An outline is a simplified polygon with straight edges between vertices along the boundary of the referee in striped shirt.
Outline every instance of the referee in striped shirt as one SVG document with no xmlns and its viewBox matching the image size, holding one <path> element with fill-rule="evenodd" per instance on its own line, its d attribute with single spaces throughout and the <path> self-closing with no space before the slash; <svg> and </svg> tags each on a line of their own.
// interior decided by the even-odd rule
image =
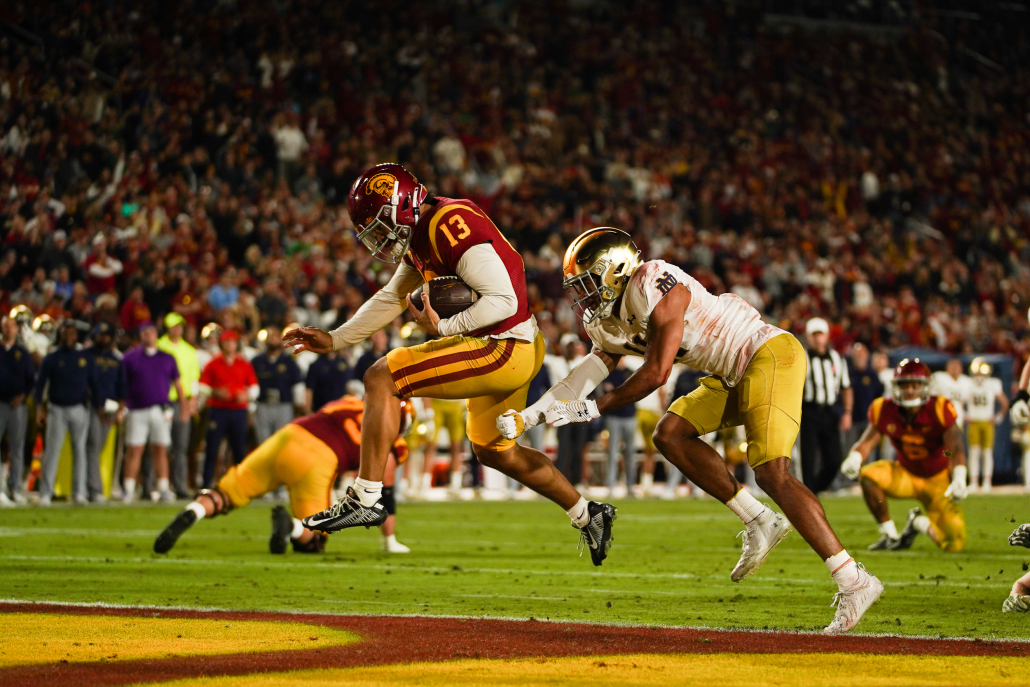
<svg viewBox="0 0 1030 687">
<path fill-rule="evenodd" d="M 829 346 L 829 325 L 823 318 L 812 318 L 806 324 L 808 368 L 803 399 L 800 441 L 803 482 L 815 495 L 828 488 L 838 473 L 842 460 L 841 432 L 849 430 L 852 423 L 853 395 L 846 360 Z"/>
</svg>

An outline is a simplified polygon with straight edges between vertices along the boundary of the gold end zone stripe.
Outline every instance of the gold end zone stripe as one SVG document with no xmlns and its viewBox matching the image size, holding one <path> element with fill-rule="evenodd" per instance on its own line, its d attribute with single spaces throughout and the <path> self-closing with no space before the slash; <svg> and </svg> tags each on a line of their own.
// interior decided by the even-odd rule
<svg viewBox="0 0 1030 687">
<path fill-rule="evenodd" d="M 496 359 L 478 367 L 472 367 L 459 370 L 443 375 L 410 382 L 402 387 L 399 391 L 402 397 L 407 397 L 419 390 L 448 383 L 459 381 L 472 377 L 488 374 L 504 366 L 512 356 L 516 345 L 515 340 L 507 339 L 502 345 L 503 349 Z M 499 345 L 488 346 L 491 352 L 496 350 Z M 486 355 L 477 355 L 476 358 L 489 357 Z M 462 359 L 468 359 L 464 355 Z"/>
</svg>

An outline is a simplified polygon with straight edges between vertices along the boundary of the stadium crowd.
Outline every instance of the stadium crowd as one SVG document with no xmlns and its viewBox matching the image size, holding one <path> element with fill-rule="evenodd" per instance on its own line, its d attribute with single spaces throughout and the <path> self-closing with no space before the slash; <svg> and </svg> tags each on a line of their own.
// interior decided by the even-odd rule
<svg viewBox="0 0 1030 687">
<path fill-rule="evenodd" d="M 18 311 L 44 333 L 71 319 L 85 342 L 98 323 L 110 324 L 123 351 L 137 342 L 142 325 L 178 313 L 186 342 L 214 349 L 218 332 L 235 331 L 248 359 L 269 333 L 295 323 L 330 329 L 345 321 L 392 273 L 356 242 L 344 198 L 362 170 L 386 159 L 406 164 L 435 194 L 477 201 L 524 257 L 534 311 L 554 353 L 564 335 L 582 333 L 561 287 L 561 257 L 569 240 L 590 226 L 614 225 L 631 233 L 645 256 L 677 263 L 713 292 L 734 291 L 777 324 L 798 334 L 812 315 L 828 319 L 833 348 L 845 352 L 858 340 L 873 350 L 911 344 L 955 352 L 1010 353 L 1020 366 L 1027 355 L 1030 278 L 1030 159 L 1027 150 L 1030 43 L 1011 23 L 927 16 L 898 34 L 841 33 L 833 39 L 763 22 L 761 2 L 568 4 L 557 22 L 551 7 L 524 3 L 411 5 L 386 1 L 373 13 L 355 3 L 226 1 L 203 10 L 194 3 L 109 3 L 85 16 L 67 1 L 9 5 L 3 20 L 29 33 L 0 37 L 0 312 Z M 417 334 L 398 319 L 390 334 L 339 357 L 354 379 L 389 347 Z M 35 338 L 37 368 L 50 344 Z M 313 409 L 299 396 L 298 411 Z"/>
</svg>

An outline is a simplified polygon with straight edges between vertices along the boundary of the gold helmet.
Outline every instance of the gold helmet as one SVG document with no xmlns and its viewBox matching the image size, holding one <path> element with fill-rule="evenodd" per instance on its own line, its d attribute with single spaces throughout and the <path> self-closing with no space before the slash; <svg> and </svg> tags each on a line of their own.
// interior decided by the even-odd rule
<svg viewBox="0 0 1030 687">
<path fill-rule="evenodd" d="M 626 232 L 609 227 L 599 227 L 584 232 L 571 243 L 565 254 L 563 264 L 563 287 L 571 293 L 574 299 L 573 308 L 585 323 L 610 316 L 615 303 L 622 294 L 632 274 L 641 263 L 640 252 Z"/>
<path fill-rule="evenodd" d="M 983 357 L 978 356 L 971 361 L 970 368 L 970 373 L 974 375 L 990 376 L 991 372 L 991 365 L 985 361 Z"/>
</svg>

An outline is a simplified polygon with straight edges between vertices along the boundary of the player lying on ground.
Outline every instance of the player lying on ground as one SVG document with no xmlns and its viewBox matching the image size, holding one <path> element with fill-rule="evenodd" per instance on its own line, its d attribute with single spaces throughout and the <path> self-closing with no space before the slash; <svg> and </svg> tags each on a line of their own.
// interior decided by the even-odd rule
<svg viewBox="0 0 1030 687">
<path fill-rule="evenodd" d="M 839 586 L 837 613 L 826 633 L 848 632 L 883 591 L 882 583 L 855 563 L 834 534 L 815 495 L 788 473 L 789 454 L 798 432 L 807 359 L 799 342 L 789 333 L 762 322 L 759 312 L 735 295 L 712 296 L 702 285 L 674 265 L 658 260 L 641 263 L 638 250 L 625 232 L 609 228 L 592 228 L 573 241 L 564 257 L 564 287 L 570 291 L 594 346 L 592 353 L 563 380 L 523 413 L 509 411 L 498 418 L 498 426 L 506 436 L 515 436 L 544 420 L 556 426 L 587 421 L 646 396 L 665 383 L 675 362 L 711 372 L 696 390 L 674 402 L 655 429 L 654 440 L 661 453 L 699 487 L 727 505 L 745 524 L 743 554 L 730 577 L 737 582 L 755 571 L 794 525 L 821 558 Z M 744 425 L 749 463 L 754 469 L 757 483 L 783 510 L 789 521 L 753 498 L 727 470 L 722 457 L 700 438 L 716 429 Z M 582 399 L 606 377 L 622 355 L 642 356 L 645 362 L 625 383 L 595 401 Z"/>
<path fill-rule="evenodd" d="M 1030 612 L 1030 572 L 1020 578 L 1013 584 L 1010 594 L 1003 603 L 1002 608 L 1003 612 Z M 1030 524 L 1024 524 L 1012 532 L 1008 540 L 1010 545 L 1030 548 Z"/>
<path fill-rule="evenodd" d="M 295 553 L 317 553 L 323 551 L 327 537 L 323 534 L 304 527 L 300 520 L 329 507 L 334 482 L 337 474 L 358 468 L 364 402 L 356 396 L 346 396 L 328 404 L 316 413 L 294 420 L 261 444 L 238 465 L 230 467 L 214 489 L 202 491 L 155 540 L 154 549 L 156 553 L 167 553 L 182 534 L 200 519 L 225 514 L 283 486 L 289 491 L 293 518 L 282 505 L 272 511 L 272 533 L 269 546 L 272 553 L 283 554 L 291 541 Z M 409 549 L 395 540 L 396 509 L 392 482 L 398 465 L 406 460 L 409 451 L 403 439 L 396 438 L 390 449 L 381 500 L 376 505 L 383 515 L 379 522 L 383 537 L 384 550 L 393 553 L 408 553 Z M 415 414 L 409 403 L 400 402 L 401 434 L 405 432 Z"/>
<path fill-rule="evenodd" d="M 945 552 L 959 552 L 965 547 L 966 525 L 959 502 L 967 495 L 965 455 L 962 430 L 957 422 L 957 410 L 946 397 L 929 395 L 930 368 L 917 359 L 905 359 L 897 366 L 892 384 L 893 399 L 875 399 L 868 409 L 869 423 L 840 468 L 846 477 L 859 479 L 865 500 L 880 528 L 881 538 L 867 548 L 871 550 L 898 550 L 910 548 L 917 534 L 924 533 Z M 910 510 L 907 523 L 900 535 L 889 515 L 888 498 L 917 498 L 926 510 L 916 507 Z M 881 460 L 862 466 L 874 448 L 880 445 L 883 435 L 887 436 L 897 452 L 898 462 Z"/>
<path fill-rule="evenodd" d="M 527 301 L 524 265 L 521 258 L 480 208 L 470 201 L 429 196 L 418 180 L 398 164 L 374 166 L 355 181 L 348 199 L 348 209 L 360 239 L 380 261 L 399 264 L 390 282 L 361 306 L 353 318 L 331 333 L 308 326 L 290 331 L 283 337 L 286 346 L 323 353 L 357 344 L 390 323 L 407 308 L 428 335 L 443 337 L 418 346 L 393 349 L 366 372 L 364 379 L 369 416 L 362 428 L 360 471 L 354 487 L 332 507 L 305 520 L 306 527 L 328 532 L 361 525 L 379 524 L 385 516 L 379 504 L 388 454 L 399 425 L 396 400 L 415 396 L 467 400 L 467 433 L 479 462 L 513 478 L 551 500 L 567 512 L 589 546 L 594 564 L 599 566 L 607 554 L 616 510 L 610 505 L 586 501 L 543 454 L 500 435 L 494 419 L 508 409 L 524 410 L 530 382 L 543 364 L 545 345 Z M 421 312 L 413 307 L 409 294 L 426 281 L 440 276 L 457 276 L 480 296 L 469 308 L 441 321 L 424 292 Z"/>
</svg>

